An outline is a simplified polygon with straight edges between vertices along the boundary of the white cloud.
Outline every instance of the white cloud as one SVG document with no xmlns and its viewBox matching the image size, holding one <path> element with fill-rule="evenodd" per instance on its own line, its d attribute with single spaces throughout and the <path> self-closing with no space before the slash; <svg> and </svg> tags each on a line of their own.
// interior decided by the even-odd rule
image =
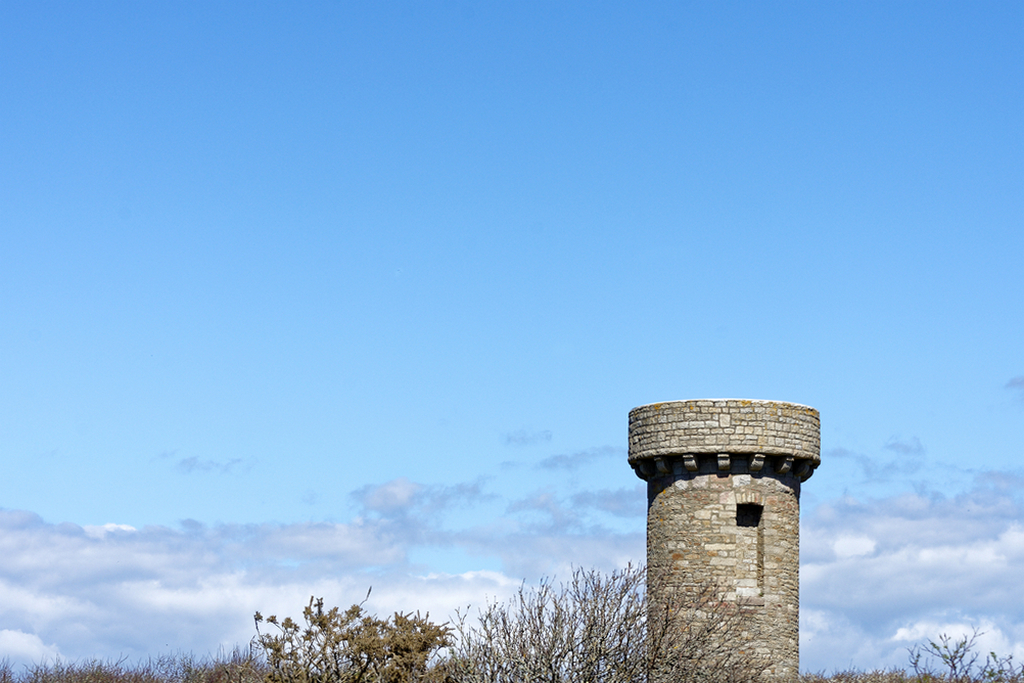
<svg viewBox="0 0 1024 683">
<path fill-rule="evenodd" d="M 943 631 L 961 633 L 976 625 L 987 633 L 981 645 L 993 644 L 999 654 L 1012 654 L 1024 646 L 1024 615 L 1019 598 L 1019 568 L 1024 562 L 1024 508 L 1013 490 L 992 484 L 997 478 L 981 475 L 972 489 L 952 498 L 922 492 L 863 502 L 849 497 L 819 507 L 802 521 L 801 603 L 802 611 L 802 666 L 809 670 L 907 666 L 907 644 L 937 638 Z"/>
<path fill-rule="evenodd" d="M 145 657 L 179 649 L 202 655 L 246 644 L 254 633 L 253 612 L 297 616 L 312 595 L 340 607 L 361 601 L 372 585 L 368 608 L 380 613 L 420 610 L 443 622 L 458 609 L 511 595 L 523 579 L 567 575 L 573 565 L 609 570 L 644 559 L 645 547 L 642 513 L 624 518 L 629 495 L 643 496 L 642 490 L 540 491 L 506 505 L 503 517 L 475 515 L 482 501 L 491 500 L 480 482 L 437 487 L 400 479 L 356 491 L 362 512 L 349 523 L 264 524 L 207 526 L 189 521 L 179 528 L 107 526 L 85 528 L 72 524 L 49 524 L 30 513 L 0 509 L 0 616 L 12 661 L 36 661 L 41 657 Z M 954 498 L 922 493 L 866 501 L 848 497 L 821 504 L 804 517 L 802 533 L 802 660 L 804 670 L 906 666 L 908 645 L 977 625 L 986 632 L 983 645 L 1003 654 L 1024 653 L 1024 616 L 1018 596 L 1019 567 L 1024 565 L 1024 512 L 1011 474 L 981 475 L 972 489 Z M 454 550 L 485 565 L 497 557 L 501 570 L 440 573 L 409 561 L 410 553 L 425 548 L 439 554 Z M 470 520 L 454 531 L 444 525 L 442 513 L 463 511 Z M 627 532 L 611 531 L 601 520 L 636 519 Z"/>
<path fill-rule="evenodd" d="M 352 495 L 361 508 L 359 516 L 347 523 L 262 524 L 205 526 L 190 519 L 178 529 L 111 524 L 86 528 L 73 524 L 50 524 L 29 512 L 0 510 L 0 623 L 41 643 L 56 643 L 65 657 L 143 657 L 180 649 L 202 655 L 246 644 L 254 634 L 253 612 L 298 616 L 312 594 L 342 607 L 362 600 L 372 585 L 368 608 L 380 612 L 427 610 L 439 621 L 447 620 L 458 609 L 509 596 L 523 579 L 535 580 L 542 575 L 564 574 L 572 564 L 612 569 L 643 556 L 642 533 L 613 534 L 586 517 L 592 503 L 576 509 L 556 495 L 536 497 L 523 513 L 496 520 L 476 519 L 457 532 L 443 527 L 444 513 L 456 513 L 491 499 L 480 481 L 449 486 L 424 485 L 401 478 L 380 485 L 363 487 Z M 433 573 L 408 561 L 410 550 L 417 548 L 458 548 L 472 556 L 500 559 L 504 572 Z M 24 646 L 10 656 L 25 663 L 58 652 Z M 567 527 L 558 521 L 571 518 L 576 521 Z M 525 518 L 541 510 L 541 520 Z"/>
<path fill-rule="evenodd" d="M 186 532 L 151 526 L 128 534 L 89 535 L 68 525 L 20 524 L 28 515 L 0 511 L 0 535 L 4 546 L 0 566 L 0 620 L 6 627 L 0 649 L 17 665 L 59 655 L 70 658 L 143 657 L 169 651 L 185 650 L 201 655 L 246 644 L 255 633 L 252 617 L 256 610 L 297 617 L 312 594 L 343 607 L 362 600 L 371 585 L 374 589 L 368 608 L 380 612 L 424 610 L 443 622 L 457 608 L 479 603 L 486 596 L 505 597 L 519 581 L 495 572 L 417 576 L 405 562 L 405 549 L 396 549 L 383 534 L 363 533 L 381 528 L 352 525 L 226 526 Z"/>
<path fill-rule="evenodd" d="M 836 539 L 833 543 L 833 548 L 837 559 L 844 559 L 854 557 L 858 557 L 870 554 L 874 551 L 877 544 L 874 539 L 864 536 L 852 536 L 844 535 Z"/>
<path fill-rule="evenodd" d="M 46 645 L 37 635 L 15 630 L 3 629 L 0 633 L 0 651 L 10 662 L 36 662 L 46 660 L 51 660 L 60 656 L 58 648 L 54 645 Z"/>
<path fill-rule="evenodd" d="M 124 532 L 133 532 L 138 529 L 129 525 L 123 524 L 108 523 L 100 526 L 84 526 L 83 529 L 88 537 L 101 538 L 109 533 Z"/>
<path fill-rule="evenodd" d="M 365 486 L 357 492 L 356 496 L 367 509 L 383 513 L 392 513 L 409 507 L 417 493 L 424 488 L 406 478 L 402 477 L 378 486 Z"/>
</svg>

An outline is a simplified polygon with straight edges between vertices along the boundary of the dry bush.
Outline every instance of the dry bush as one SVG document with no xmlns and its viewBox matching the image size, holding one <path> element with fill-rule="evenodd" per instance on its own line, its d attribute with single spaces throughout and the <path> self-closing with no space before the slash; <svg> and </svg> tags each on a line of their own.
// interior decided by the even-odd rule
<svg viewBox="0 0 1024 683">
<path fill-rule="evenodd" d="M 227 655 L 222 654 L 214 659 L 207 658 L 199 659 L 187 654 L 169 655 L 128 665 L 124 659 L 116 661 L 88 660 L 77 662 L 70 662 L 59 659 L 27 667 L 21 672 L 16 672 L 7 661 L 0 662 L 0 683 L 259 683 L 264 680 L 266 668 L 262 661 L 251 652 L 236 650 Z"/>
<path fill-rule="evenodd" d="M 950 683 L 973 683 L 977 681 L 992 683 L 1022 683 L 1024 679 L 1024 665 L 1015 665 L 1012 656 L 1001 657 L 991 651 L 983 659 L 977 649 L 977 639 L 982 633 L 975 629 L 971 635 L 956 639 L 944 634 L 939 635 L 938 642 L 929 640 L 927 645 L 910 648 L 909 653 L 911 667 L 919 681 L 944 681 Z"/>
<path fill-rule="evenodd" d="M 753 651 L 751 644 L 759 640 L 755 620 L 747 618 L 747 609 L 722 598 L 723 591 L 712 582 L 692 583 L 689 592 L 672 594 L 662 603 L 651 601 L 650 634 L 651 680 L 678 683 L 759 683 L 765 680 L 771 665 L 770 657 Z"/>
<path fill-rule="evenodd" d="M 741 609 L 720 599 L 720 592 L 710 585 L 696 586 L 686 597 L 687 602 L 648 604 L 644 568 L 631 566 L 611 574 L 576 569 L 564 585 L 545 580 L 532 589 L 524 584 L 509 602 L 488 604 L 474 621 L 459 613 L 454 629 L 430 622 L 428 618 L 396 613 L 392 619 L 382 620 L 367 614 L 359 604 L 343 612 L 336 608 L 324 610 L 322 600 L 311 599 L 303 614 L 303 623 L 256 615 L 257 636 L 253 644 L 266 655 L 268 683 L 411 683 L 421 681 L 459 683 L 646 683 L 649 679 L 679 683 L 758 683 L 768 667 L 768 661 L 734 646 L 748 637 L 749 625 Z M 275 627 L 276 634 L 260 633 L 259 626 L 265 622 Z"/>
<path fill-rule="evenodd" d="M 273 615 L 265 619 L 257 612 L 255 616 L 257 635 L 253 642 L 264 654 L 268 666 L 267 679 L 270 683 L 401 683 L 438 678 L 440 674 L 434 656 L 438 650 L 450 644 L 450 630 L 448 626 L 431 623 L 428 616 L 396 613 L 391 619 L 383 620 L 365 613 L 362 605 L 354 605 L 343 613 L 336 607 L 324 611 L 322 599 L 312 599 L 303 612 L 304 627 L 288 617 L 280 621 Z M 265 622 L 277 628 L 277 635 L 259 633 L 259 624 Z"/>
<path fill-rule="evenodd" d="M 649 605 L 646 597 L 644 568 L 631 566 L 611 574 L 575 569 L 566 585 L 543 581 L 536 589 L 523 586 L 508 603 L 492 603 L 482 610 L 475 625 L 462 614 L 455 625 L 458 636 L 447 663 L 449 679 L 463 683 L 521 683 L 528 680 L 549 683 L 646 683 L 649 679 L 688 683 L 753 683 L 759 680 L 769 664 L 753 655 L 741 653 L 733 647 L 746 627 L 741 611 L 722 601 L 713 586 L 697 586 L 690 604 Z"/>
<path fill-rule="evenodd" d="M 265 660 L 251 648 L 244 650 L 237 648 L 227 655 L 222 654 L 214 659 L 195 660 L 190 656 L 182 656 L 177 659 L 177 673 L 172 683 L 261 683 L 265 680 L 268 670 Z"/>
<path fill-rule="evenodd" d="M 1012 656 L 1002 657 L 990 652 L 983 658 L 977 650 L 977 640 L 981 633 L 976 630 L 971 635 L 956 639 L 944 634 L 940 635 L 937 642 L 929 640 L 927 644 L 909 648 L 910 672 L 896 669 L 865 672 L 857 671 L 835 672 L 829 675 L 818 673 L 800 675 L 800 683 L 1024 683 L 1024 665 L 1014 664 Z"/>
<path fill-rule="evenodd" d="M 865 672 L 851 670 L 835 672 L 830 675 L 826 675 L 822 673 L 814 673 L 802 674 L 799 679 L 799 683 L 911 683 L 918 680 L 903 670 L 892 669 L 890 670 L 876 670 Z"/>
<path fill-rule="evenodd" d="M 537 588 L 528 589 L 523 585 L 509 603 L 491 603 L 480 613 L 477 624 L 473 625 L 461 614 L 456 626 L 458 638 L 449 658 L 450 676 L 461 683 L 507 683 L 523 681 L 578 681 L 599 682 L 638 681 L 646 676 L 645 639 L 646 607 L 643 597 L 643 572 L 630 569 L 606 577 L 596 572 L 575 571 L 568 584 L 556 588 L 550 581 L 543 581 Z"/>
</svg>

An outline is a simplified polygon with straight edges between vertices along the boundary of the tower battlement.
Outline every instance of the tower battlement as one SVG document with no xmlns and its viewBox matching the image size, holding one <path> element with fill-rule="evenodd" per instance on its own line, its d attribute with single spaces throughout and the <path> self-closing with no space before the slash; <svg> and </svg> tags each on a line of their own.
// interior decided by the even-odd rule
<svg viewBox="0 0 1024 683">
<path fill-rule="evenodd" d="M 752 460 L 752 456 L 774 456 L 792 460 L 809 477 L 820 462 L 820 423 L 818 411 L 803 405 L 773 401 L 737 399 L 705 399 L 655 403 L 633 409 L 629 415 L 629 462 L 635 469 L 660 458 L 675 457 L 690 459 L 700 456 L 726 454 Z"/>
<path fill-rule="evenodd" d="M 721 592 L 721 598 L 742 607 L 749 641 L 731 645 L 771 659 L 770 677 L 776 681 L 793 681 L 797 679 L 799 659 L 799 490 L 820 463 L 820 424 L 818 411 L 807 406 L 784 402 L 737 399 L 704 399 L 650 404 L 633 409 L 629 415 L 629 464 L 648 485 L 648 590 L 653 605 L 663 601 L 677 602 L 700 583 L 711 581 Z"/>
</svg>

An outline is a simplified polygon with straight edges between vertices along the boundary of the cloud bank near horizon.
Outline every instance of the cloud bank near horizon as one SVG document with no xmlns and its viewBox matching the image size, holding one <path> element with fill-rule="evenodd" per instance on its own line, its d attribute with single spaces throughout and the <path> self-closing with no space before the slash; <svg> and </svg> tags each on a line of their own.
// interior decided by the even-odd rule
<svg viewBox="0 0 1024 683">
<path fill-rule="evenodd" d="M 504 514 L 453 531 L 442 523 L 451 512 L 473 517 L 475 507 L 499 497 L 481 481 L 434 487 L 400 478 L 352 492 L 360 513 L 347 523 L 264 524 L 207 526 L 188 520 L 177 529 L 110 524 L 98 527 L 48 523 L 31 512 L 0 509 L 0 650 L 14 662 L 27 664 L 49 658 L 144 658 L 173 650 L 203 655 L 246 645 L 254 633 L 253 612 L 298 615 L 312 594 L 338 606 L 358 602 L 373 587 L 368 607 L 375 612 L 422 610 L 443 621 L 457 609 L 507 598 L 524 581 L 563 575 L 575 564 L 609 571 L 644 558 L 643 505 L 631 505 L 630 497 L 644 498 L 640 489 L 574 491 L 561 495 L 547 488 L 505 503 Z M 846 497 L 819 503 L 802 521 L 801 618 L 802 668 L 807 671 L 905 666 L 907 647 L 944 632 L 957 634 L 981 627 L 983 648 L 1024 657 L 1024 617 L 1019 606 L 1018 569 L 1024 559 L 1024 506 L 1018 493 L 1024 480 L 1015 473 L 979 474 L 968 490 L 951 497 L 925 491 L 874 499 Z M 422 550 L 460 553 L 483 566 L 496 559 L 501 569 L 440 573 L 411 558 Z M 626 534 L 601 523 L 606 517 L 632 518 L 637 530 Z"/>
<path fill-rule="evenodd" d="M 879 499 L 858 499 L 848 496 L 821 505 L 802 523 L 801 580 L 801 633 L 803 669 L 827 671 L 845 667 L 872 668 L 904 667 L 907 663 L 907 648 L 943 633 L 959 637 L 977 628 L 984 632 L 978 643 L 984 652 L 993 651 L 1020 659 L 1024 654 L 1024 612 L 1020 602 L 1019 569 L 1024 561 L 1024 507 L 1018 492 L 1023 481 L 1019 474 L 989 472 L 977 476 L 971 488 L 953 497 L 920 491 Z"/>
</svg>

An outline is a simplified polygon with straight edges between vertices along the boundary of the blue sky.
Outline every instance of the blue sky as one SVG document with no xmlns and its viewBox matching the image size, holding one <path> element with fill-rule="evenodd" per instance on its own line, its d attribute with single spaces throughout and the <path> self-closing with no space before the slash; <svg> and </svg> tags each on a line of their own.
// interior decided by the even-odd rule
<svg viewBox="0 0 1024 683">
<path fill-rule="evenodd" d="M 375 607 L 450 613 L 576 563 L 608 569 L 643 559 L 644 491 L 625 462 L 627 412 L 650 401 L 706 397 L 764 398 L 808 403 L 821 411 L 823 464 L 803 492 L 802 666 L 807 670 L 904 665 L 907 644 L 975 624 L 987 630 L 987 645 L 1024 657 L 1024 608 L 1012 567 L 1024 557 L 1021 429 L 1024 424 L 1024 9 L 1017 3 L 346 3 L 17 3 L 0 4 L 0 522 L 0 647 L 14 659 L 157 654 L 174 648 L 203 652 L 249 640 L 253 610 L 297 613 L 312 592 L 346 605 L 374 585 Z"/>
</svg>

